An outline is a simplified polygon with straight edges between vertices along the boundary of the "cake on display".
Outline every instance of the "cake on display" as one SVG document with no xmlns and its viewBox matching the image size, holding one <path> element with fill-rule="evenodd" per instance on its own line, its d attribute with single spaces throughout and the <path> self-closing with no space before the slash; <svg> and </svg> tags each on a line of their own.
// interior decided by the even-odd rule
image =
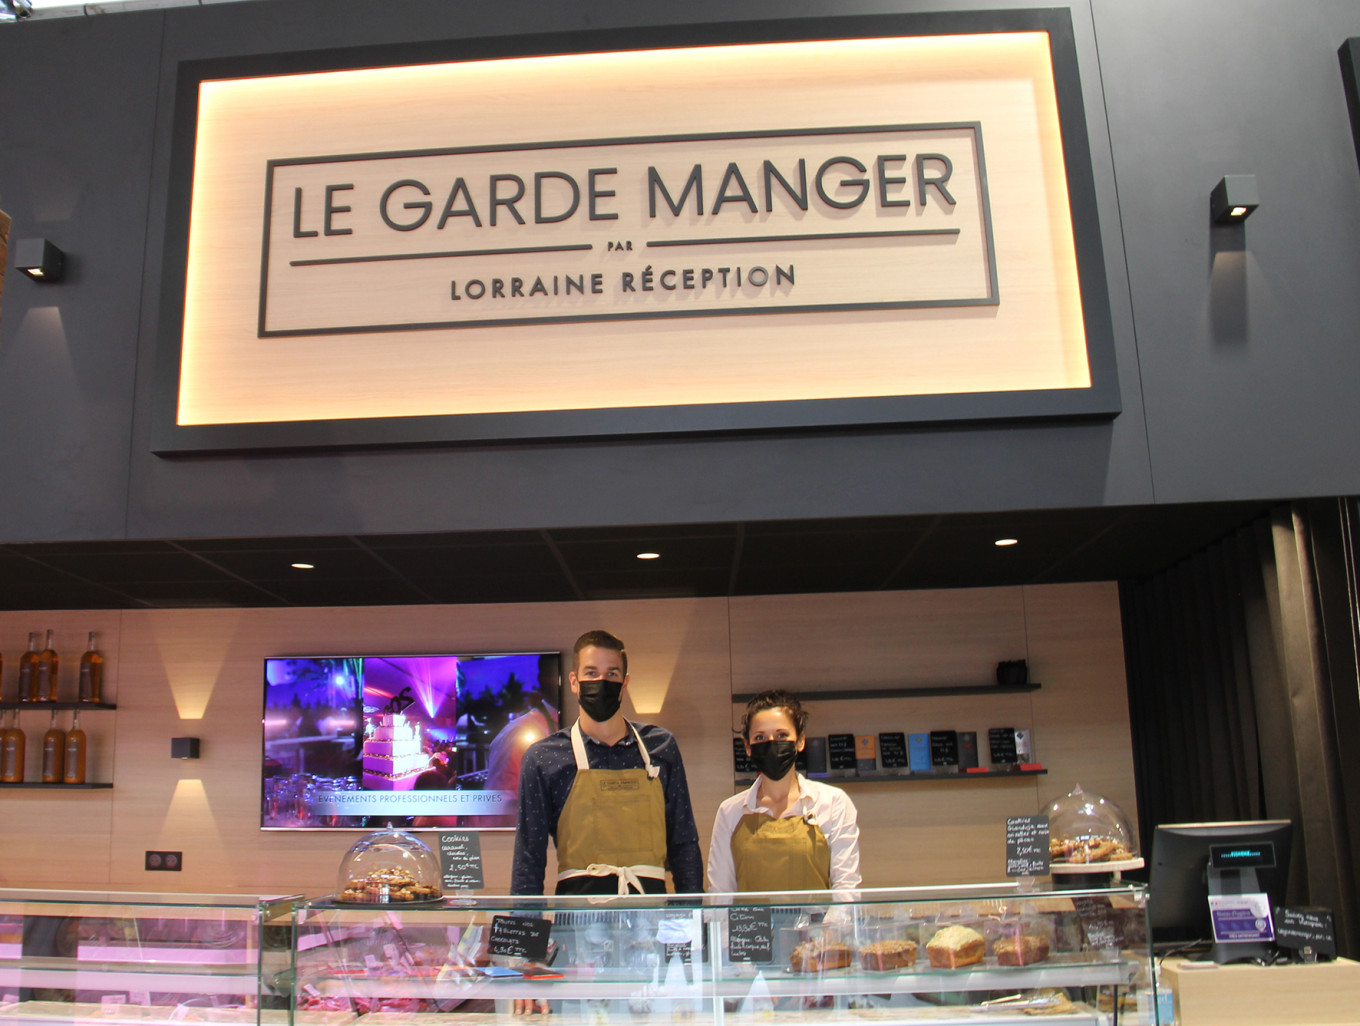
<svg viewBox="0 0 1360 1026">
<path fill-rule="evenodd" d="M 415 779 L 429 766 L 429 757 L 422 750 L 422 744 L 417 725 L 407 721 L 404 714 L 385 713 L 380 716 L 377 725 L 363 743 L 363 788 L 371 790 L 414 790 Z"/>
</svg>

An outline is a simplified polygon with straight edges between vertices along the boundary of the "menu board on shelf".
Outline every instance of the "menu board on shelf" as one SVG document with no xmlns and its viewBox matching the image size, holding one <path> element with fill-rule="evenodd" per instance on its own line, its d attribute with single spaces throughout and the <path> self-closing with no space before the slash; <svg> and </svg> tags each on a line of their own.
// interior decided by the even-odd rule
<svg viewBox="0 0 1360 1026">
<path fill-rule="evenodd" d="M 833 734 L 828 736 L 828 763 L 831 776 L 852 776 L 856 774 L 857 763 L 855 734 Z"/>
<path fill-rule="evenodd" d="M 909 760 L 906 741 L 906 735 L 902 732 L 885 732 L 878 735 L 881 766 L 886 771 L 909 768 Z"/>
</svg>

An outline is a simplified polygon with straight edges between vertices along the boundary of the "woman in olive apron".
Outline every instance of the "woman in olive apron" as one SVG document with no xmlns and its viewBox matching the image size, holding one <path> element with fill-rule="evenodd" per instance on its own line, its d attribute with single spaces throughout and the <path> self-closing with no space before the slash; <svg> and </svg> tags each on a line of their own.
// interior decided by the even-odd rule
<svg viewBox="0 0 1360 1026">
<path fill-rule="evenodd" d="M 804 748 L 807 715 L 796 697 L 784 691 L 766 691 L 749 701 L 741 730 L 747 752 L 760 771 L 752 787 L 724 801 L 718 811 L 712 836 L 708 864 L 710 889 L 717 892 L 849 889 L 859 886 L 858 829 L 854 805 L 841 789 L 805 778 L 795 768 L 797 754 Z"/>
</svg>

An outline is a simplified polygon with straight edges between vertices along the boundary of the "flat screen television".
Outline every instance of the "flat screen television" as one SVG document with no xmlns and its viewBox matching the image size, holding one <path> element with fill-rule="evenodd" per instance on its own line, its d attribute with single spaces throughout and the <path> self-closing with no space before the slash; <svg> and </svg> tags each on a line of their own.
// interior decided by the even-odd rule
<svg viewBox="0 0 1360 1026">
<path fill-rule="evenodd" d="M 1209 896 L 1265 892 L 1271 910 L 1285 903 L 1291 854 L 1292 824 L 1287 820 L 1162 824 L 1155 828 L 1149 877 L 1149 923 L 1155 945 L 1161 949 L 1209 944 L 1215 937 L 1209 907 Z M 1214 943 L 1209 956 L 1220 962 L 1262 957 L 1274 946 L 1266 942 Z"/>
<path fill-rule="evenodd" d="M 261 829 L 376 829 L 380 827 L 498 829 L 514 828 L 520 763 L 527 746 L 558 728 L 562 661 L 560 651 L 423 655 L 291 656 L 266 658 L 264 662 Z"/>
</svg>

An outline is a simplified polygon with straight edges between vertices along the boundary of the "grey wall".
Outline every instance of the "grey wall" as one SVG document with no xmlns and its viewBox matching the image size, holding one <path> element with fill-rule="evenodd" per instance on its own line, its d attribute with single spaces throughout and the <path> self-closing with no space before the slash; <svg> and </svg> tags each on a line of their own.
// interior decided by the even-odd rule
<svg viewBox="0 0 1360 1026">
<path fill-rule="evenodd" d="M 338 455 L 164 460 L 149 453 L 149 417 L 160 286 L 174 76 L 180 60 L 418 40 L 758 20 L 769 6 L 743 0 L 674 4 L 530 0 L 497 6 L 411 0 L 379 7 L 346 0 L 282 0 L 41 21 L 0 27 L 0 86 L 11 99 L 0 108 L 0 206 L 14 216 L 16 235 L 46 234 L 75 257 L 71 281 L 47 289 L 11 277 L 0 319 L 0 541 L 417 531 L 944 512 L 1360 493 L 1360 410 L 1354 382 L 1360 379 L 1360 243 L 1360 185 L 1335 50 L 1347 36 L 1360 35 L 1360 7 L 1351 2 L 1244 3 L 1094 0 L 1072 6 L 1110 284 L 1123 413 L 1112 422 L 834 432 L 809 436 L 554 444 Z M 1243 232 L 1208 228 L 1207 194 L 1222 173 L 1256 173 L 1264 201 Z M 854 0 L 833 13 L 868 14 L 968 7 Z M 819 4 L 793 1 L 778 8 L 785 19 L 825 15 Z"/>
</svg>

